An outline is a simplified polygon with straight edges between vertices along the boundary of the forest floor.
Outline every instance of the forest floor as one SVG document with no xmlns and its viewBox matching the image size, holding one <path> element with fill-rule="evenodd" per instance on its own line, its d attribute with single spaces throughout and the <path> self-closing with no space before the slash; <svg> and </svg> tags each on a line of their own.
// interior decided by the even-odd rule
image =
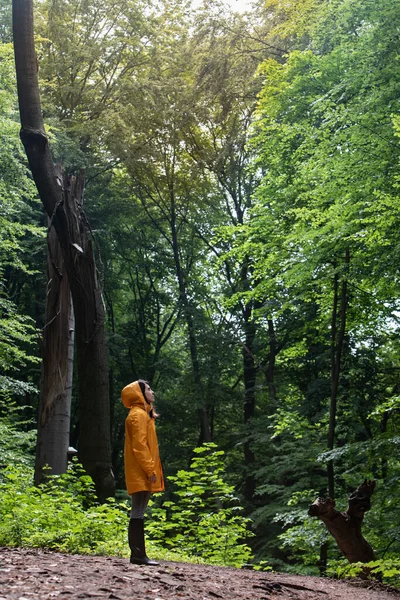
<svg viewBox="0 0 400 600">
<path fill-rule="evenodd" d="M 133 566 L 124 558 L 70 555 L 35 549 L 1 547 L 0 552 L 0 600 L 48 600 L 52 599 L 73 600 L 88 598 L 97 598 L 115 600 L 310 600 L 400 600 L 400 591 L 375 583 L 356 580 L 352 582 L 313 577 L 261 572 L 223 567 L 161 561 L 159 567 Z"/>
</svg>

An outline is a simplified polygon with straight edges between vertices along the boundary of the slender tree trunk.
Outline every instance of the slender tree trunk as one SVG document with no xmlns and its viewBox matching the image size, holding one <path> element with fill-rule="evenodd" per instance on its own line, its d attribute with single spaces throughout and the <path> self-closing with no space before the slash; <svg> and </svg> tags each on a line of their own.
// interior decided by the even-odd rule
<svg viewBox="0 0 400 600">
<path fill-rule="evenodd" d="M 40 403 L 39 407 L 35 470 L 35 485 L 39 485 L 47 474 L 42 471 L 47 464 L 51 470 L 49 474 L 60 474 L 66 472 L 67 466 L 67 454 L 69 443 L 73 364 L 74 340 L 74 320 L 72 302 L 68 280 L 64 267 L 61 250 L 55 230 L 51 227 L 48 233 L 48 287 L 46 301 L 46 314 L 42 345 L 42 369 Z"/>
<path fill-rule="evenodd" d="M 387 430 L 387 426 L 389 419 L 390 415 L 390 411 L 385 410 L 381 418 L 380 425 L 380 430 L 382 434 L 385 434 Z M 381 459 L 381 471 L 380 475 L 383 480 L 385 481 L 388 475 L 388 457 L 384 455 Z"/>
<path fill-rule="evenodd" d="M 322 577 L 326 576 L 327 567 L 328 555 L 328 542 L 324 542 L 320 547 L 320 555 L 318 563 L 319 573 L 320 571 L 320 576 Z"/>
<path fill-rule="evenodd" d="M 334 281 L 334 298 L 332 315 L 331 336 L 331 394 L 330 411 L 328 435 L 328 450 L 333 450 L 335 437 L 338 392 L 341 369 L 341 363 L 345 334 L 347 311 L 347 272 L 342 279 L 340 301 L 340 315 L 339 312 L 339 283 L 338 274 L 335 274 Z M 328 480 L 328 493 L 330 498 L 334 499 L 335 495 L 334 482 L 334 465 L 333 460 L 329 460 L 327 464 Z M 346 249 L 346 270 L 350 261 L 350 254 L 348 249 Z"/>
<path fill-rule="evenodd" d="M 333 299 L 333 305 L 331 327 L 331 391 L 330 412 L 328 432 L 328 449 L 332 451 L 334 444 L 334 440 L 336 421 L 336 416 L 337 400 L 335 388 L 339 373 L 337 372 L 336 355 L 337 319 L 338 295 L 338 274 L 335 272 L 334 279 L 334 285 L 333 290 L 334 294 Z M 334 499 L 334 472 L 333 461 L 329 460 L 327 464 L 328 482 L 328 494 L 330 498 Z"/>
<path fill-rule="evenodd" d="M 274 323 L 272 319 L 268 319 L 269 346 L 269 350 L 268 363 L 265 374 L 268 388 L 269 396 L 272 407 L 276 407 L 276 391 L 274 379 L 275 374 L 275 370 L 276 358 L 278 351 L 275 332 Z"/>
<path fill-rule="evenodd" d="M 80 426 L 79 457 L 84 467 L 94 480 L 98 494 L 101 499 L 114 494 L 114 480 L 111 468 L 111 455 L 108 384 L 108 371 L 104 325 L 104 306 L 100 287 L 97 278 L 92 245 L 85 216 L 75 198 L 79 196 L 78 188 L 83 186 L 83 179 L 71 181 L 72 190 L 56 173 L 44 127 L 41 111 L 33 33 L 33 15 L 32 0 L 13 0 L 13 26 L 18 95 L 21 121 L 21 136 L 35 183 L 46 211 L 55 228 L 62 251 L 72 295 L 75 315 L 80 408 Z"/>
<path fill-rule="evenodd" d="M 171 206 L 172 210 L 171 221 L 171 228 L 172 244 L 174 259 L 178 282 L 180 299 L 187 327 L 190 353 L 192 366 L 195 391 L 200 428 L 199 444 L 212 441 L 212 437 L 207 407 L 205 403 L 204 392 L 201 375 L 198 355 L 196 333 L 192 310 L 188 297 L 186 279 L 181 264 L 175 216 L 173 192 L 171 192 Z"/>
<path fill-rule="evenodd" d="M 245 332 L 245 344 L 243 350 L 243 369 L 244 391 L 244 404 L 243 408 L 244 424 L 248 427 L 250 420 L 254 417 L 256 401 L 256 380 L 257 370 L 253 353 L 253 345 L 256 333 L 255 325 L 250 321 L 251 311 L 251 306 L 245 310 L 245 322 L 244 326 Z M 244 494 L 247 501 L 252 502 L 256 486 L 254 476 L 251 470 L 255 462 L 255 456 L 251 446 L 251 440 L 248 439 L 249 435 L 249 430 L 246 436 L 247 439 L 244 444 L 244 462 L 247 473 L 245 479 L 245 487 Z"/>
<path fill-rule="evenodd" d="M 256 400 L 256 393 L 257 367 L 254 355 L 254 344 L 257 333 L 257 326 L 253 319 L 253 310 L 259 307 L 258 303 L 254 301 L 242 307 L 242 313 L 244 325 L 245 343 L 243 349 L 243 370 L 244 392 L 244 423 L 247 428 L 246 440 L 244 444 L 244 462 L 247 473 L 245 479 L 245 485 L 244 494 L 247 501 L 252 503 L 256 486 L 255 478 L 252 471 L 255 461 L 255 456 L 251 446 L 251 439 L 249 426 L 251 419 L 255 416 Z M 242 264 L 241 273 L 241 283 L 244 289 L 248 286 L 248 267 L 246 259 Z"/>
</svg>

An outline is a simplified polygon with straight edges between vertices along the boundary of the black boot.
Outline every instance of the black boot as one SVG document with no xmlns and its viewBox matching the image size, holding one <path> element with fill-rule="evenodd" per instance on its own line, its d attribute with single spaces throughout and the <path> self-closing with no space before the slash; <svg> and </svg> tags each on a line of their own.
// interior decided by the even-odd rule
<svg viewBox="0 0 400 600">
<path fill-rule="evenodd" d="M 149 559 L 146 555 L 144 533 L 144 523 L 143 519 L 138 519 L 134 518 L 129 521 L 128 539 L 131 552 L 130 563 L 139 565 L 158 566 L 158 563 Z"/>
</svg>

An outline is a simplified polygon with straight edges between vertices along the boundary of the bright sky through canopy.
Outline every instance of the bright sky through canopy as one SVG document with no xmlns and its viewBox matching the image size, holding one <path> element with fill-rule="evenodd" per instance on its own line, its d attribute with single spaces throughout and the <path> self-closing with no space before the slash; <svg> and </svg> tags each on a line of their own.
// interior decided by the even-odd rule
<svg viewBox="0 0 400 600">
<path fill-rule="evenodd" d="M 230 7 L 233 11 L 241 13 L 252 10 L 251 9 L 251 5 L 253 0 L 223 0 L 223 3 Z M 202 2 L 202 0 L 194 0 L 193 3 L 194 7 L 200 6 Z"/>
<path fill-rule="evenodd" d="M 249 0 L 225 0 L 227 4 L 229 4 L 233 10 L 239 12 L 243 12 L 251 9 L 251 1 Z"/>
</svg>

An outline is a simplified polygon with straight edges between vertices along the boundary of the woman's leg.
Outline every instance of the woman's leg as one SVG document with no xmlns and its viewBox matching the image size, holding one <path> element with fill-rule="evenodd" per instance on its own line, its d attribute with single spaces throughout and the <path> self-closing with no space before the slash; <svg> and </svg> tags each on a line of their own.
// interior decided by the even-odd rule
<svg viewBox="0 0 400 600">
<path fill-rule="evenodd" d="M 145 547 L 144 530 L 144 514 L 150 498 L 150 492 L 145 491 L 132 494 L 132 506 L 130 515 L 129 530 L 129 543 L 131 552 L 130 563 L 135 564 L 157 565 L 159 564 L 147 558 Z"/>
<path fill-rule="evenodd" d="M 140 491 L 142 492 L 137 492 L 131 495 L 132 501 L 132 506 L 130 516 L 131 519 L 142 519 L 143 521 L 145 511 L 147 507 L 150 497 L 151 493 L 146 491 Z"/>
</svg>

